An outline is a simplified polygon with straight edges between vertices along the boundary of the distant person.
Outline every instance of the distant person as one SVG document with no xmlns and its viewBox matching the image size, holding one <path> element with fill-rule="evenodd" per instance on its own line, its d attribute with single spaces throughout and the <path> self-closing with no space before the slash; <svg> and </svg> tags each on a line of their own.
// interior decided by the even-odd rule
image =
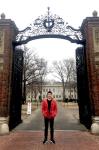
<svg viewBox="0 0 99 150">
<path fill-rule="evenodd" d="M 47 98 L 43 99 L 42 104 L 42 113 L 44 117 L 45 130 L 44 131 L 44 139 L 43 144 L 45 144 L 48 140 L 48 126 L 50 123 L 50 142 L 55 144 L 54 133 L 54 119 L 57 113 L 57 103 L 55 99 L 53 99 L 52 93 L 53 92 L 49 91 L 47 93 Z"/>
<path fill-rule="evenodd" d="M 42 96 L 40 94 L 39 96 L 39 102 L 43 101 L 42 100 Z"/>
</svg>

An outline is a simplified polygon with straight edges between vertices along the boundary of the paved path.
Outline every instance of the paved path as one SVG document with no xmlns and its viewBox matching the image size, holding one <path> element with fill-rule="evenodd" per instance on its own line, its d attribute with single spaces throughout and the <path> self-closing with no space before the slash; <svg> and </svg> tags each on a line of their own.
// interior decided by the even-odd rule
<svg viewBox="0 0 99 150">
<path fill-rule="evenodd" d="M 77 106 L 75 107 L 72 106 L 72 105 L 63 107 L 62 104 L 58 104 L 58 114 L 56 118 L 55 119 L 55 130 L 86 130 L 86 128 L 82 125 L 79 123 L 78 110 Z M 43 130 L 44 128 L 43 118 L 41 112 L 41 108 L 37 109 L 30 117 L 27 118 L 29 119 L 24 120 L 24 122 L 18 126 L 15 130 Z"/>
<path fill-rule="evenodd" d="M 77 107 L 65 106 L 64 108 L 62 105 L 58 105 L 58 108 L 59 110 L 57 118 L 55 120 L 55 136 L 56 144 L 51 144 L 49 143 L 44 145 L 43 143 L 42 145 L 43 135 L 43 127 L 44 129 L 43 122 L 43 117 L 42 119 L 40 108 L 35 111 L 32 115 L 27 118 L 29 119 L 24 120 L 24 122 L 14 129 L 9 135 L 1 136 L 0 137 L 0 150 L 99 150 L 99 136 L 97 136 L 90 134 L 83 125 L 80 124 L 78 120 L 78 111 Z"/>
</svg>

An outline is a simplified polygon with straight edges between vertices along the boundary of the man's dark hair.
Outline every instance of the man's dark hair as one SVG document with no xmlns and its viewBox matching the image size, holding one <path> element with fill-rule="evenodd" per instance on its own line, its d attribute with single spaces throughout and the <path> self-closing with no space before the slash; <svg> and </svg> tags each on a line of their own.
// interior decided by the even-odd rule
<svg viewBox="0 0 99 150">
<path fill-rule="evenodd" d="M 47 93 L 48 95 L 48 93 L 52 94 L 52 91 L 49 90 Z"/>
</svg>

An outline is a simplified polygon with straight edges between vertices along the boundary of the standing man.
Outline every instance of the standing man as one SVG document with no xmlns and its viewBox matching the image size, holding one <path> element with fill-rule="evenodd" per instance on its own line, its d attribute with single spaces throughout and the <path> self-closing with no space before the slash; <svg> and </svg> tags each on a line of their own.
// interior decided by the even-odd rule
<svg viewBox="0 0 99 150">
<path fill-rule="evenodd" d="M 50 123 L 50 138 L 51 142 L 55 144 L 54 135 L 54 119 L 57 113 L 57 104 L 55 99 L 53 99 L 52 93 L 53 92 L 49 91 L 47 93 L 47 98 L 43 99 L 42 104 L 42 113 L 44 117 L 45 128 L 44 133 L 44 139 L 43 143 L 44 145 L 47 141 L 48 137 L 48 126 Z"/>
</svg>

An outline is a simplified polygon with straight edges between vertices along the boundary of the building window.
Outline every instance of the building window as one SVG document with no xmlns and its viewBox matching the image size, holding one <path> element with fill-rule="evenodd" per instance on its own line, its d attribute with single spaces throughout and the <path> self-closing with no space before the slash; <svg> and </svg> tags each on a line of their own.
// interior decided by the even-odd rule
<svg viewBox="0 0 99 150">
<path fill-rule="evenodd" d="M 45 98 L 45 95 L 43 95 L 43 98 Z"/>
<path fill-rule="evenodd" d="M 99 31 L 97 29 L 95 32 L 95 37 L 96 43 L 99 43 Z"/>
<path fill-rule="evenodd" d="M 73 98 L 73 95 L 71 95 L 71 98 Z"/>
<path fill-rule="evenodd" d="M 53 92 L 55 92 L 55 89 L 53 87 Z"/>
<path fill-rule="evenodd" d="M 43 92 L 45 92 L 45 89 L 43 89 Z"/>
<path fill-rule="evenodd" d="M 73 92 L 73 90 L 70 90 L 70 92 Z"/>
<path fill-rule="evenodd" d="M 55 95 L 53 95 L 53 98 L 55 98 Z"/>
<path fill-rule="evenodd" d="M 58 95 L 56 95 L 56 98 L 58 98 Z"/>
</svg>

